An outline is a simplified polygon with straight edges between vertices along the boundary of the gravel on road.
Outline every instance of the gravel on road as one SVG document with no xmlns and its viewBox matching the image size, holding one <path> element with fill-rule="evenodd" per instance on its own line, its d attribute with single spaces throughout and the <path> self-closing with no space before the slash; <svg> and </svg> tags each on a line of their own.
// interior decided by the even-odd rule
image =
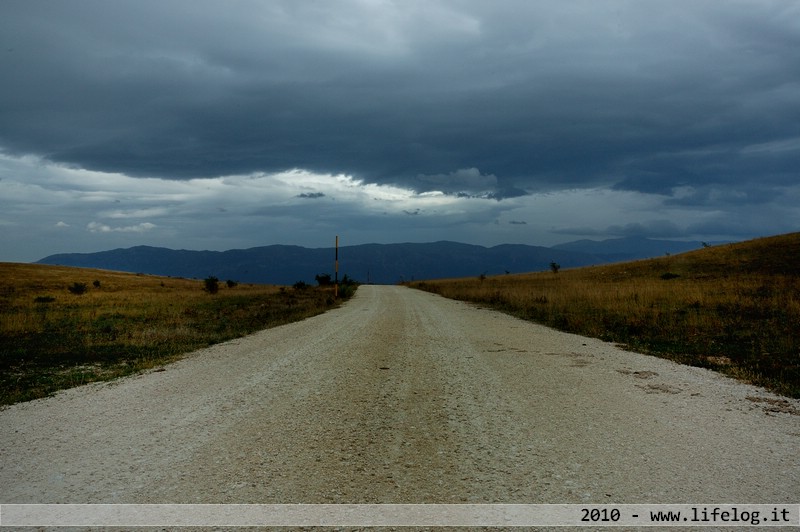
<svg viewBox="0 0 800 532">
<path fill-rule="evenodd" d="M 361 286 L 352 301 L 326 314 L 204 349 L 160 370 L 108 383 L 88 385 L 0 410 L 0 503 L 797 503 L 800 492 L 800 401 L 782 398 L 708 371 L 626 351 L 602 341 L 559 332 L 486 309 L 399 286 Z"/>
</svg>

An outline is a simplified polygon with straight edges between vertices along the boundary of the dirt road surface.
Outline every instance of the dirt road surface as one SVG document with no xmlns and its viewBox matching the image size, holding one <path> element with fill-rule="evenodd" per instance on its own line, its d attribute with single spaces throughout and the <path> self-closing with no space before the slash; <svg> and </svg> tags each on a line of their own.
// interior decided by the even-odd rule
<svg viewBox="0 0 800 532">
<path fill-rule="evenodd" d="M 703 370 L 629 352 L 597 340 L 562 333 L 491 311 L 400 286 L 362 286 L 352 300 L 330 313 L 202 350 L 160 371 L 103 384 L 85 386 L 0 411 L 0 503 L 695 503 L 797 503 L 800 498 L 800 404 Z"/>
</svg>

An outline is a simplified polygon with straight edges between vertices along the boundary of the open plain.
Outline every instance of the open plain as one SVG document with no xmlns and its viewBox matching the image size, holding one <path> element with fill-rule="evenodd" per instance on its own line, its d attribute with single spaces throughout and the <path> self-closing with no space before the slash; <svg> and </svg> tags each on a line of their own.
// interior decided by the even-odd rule
<svg viewBox="0 0 800 532">
<path fill-rule="evenodd" d="M 49 398 L 14 405 L 0 410 L 0 503 L 370 503 L 796 503 L 800 492 L 800 401 L 780 397 L 713 372 L 623 350 L 603 341 L 560 332 L 500 313 L 400 286 L 362 286 L 348 303 L 325 314 L 203 349 L 158 371 L 67 390 Z"/>
</svg>

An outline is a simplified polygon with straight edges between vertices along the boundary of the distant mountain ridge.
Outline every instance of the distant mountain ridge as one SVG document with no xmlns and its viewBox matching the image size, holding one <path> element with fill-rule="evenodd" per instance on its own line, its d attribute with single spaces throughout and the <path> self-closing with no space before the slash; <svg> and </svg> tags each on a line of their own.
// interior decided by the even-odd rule
<svg viewBox="0 0 800 532">
<path fill-rule="evenodd" d="M 565 268 L 659 256 L 700 248 L 701 242 L 680 242 L 632 238 L 606 241 L 577 241 L 550 247 L 510 244 L 487 247 L 447 241 L 428 243 L 368 244 L 340 247 L 339 252 L 339 276 L 346 274 L 357 281 L 381 284 L 393 284 L 403 280 L 462 277 L 547 270 L 553 260 Z M 312 282 L 318 273 L 334 273 L 334 249 L 281 245 L 222 251 L 198 251 L 142 246 L 91 253 L 72 253 L 52 255 L 41 259 L 38 263 L 103 269 L 187 278 L 205 278 L 212 275 L 224 280 L 230 279 L 238 282 L 290 285 L 298 281 Z"/>
</svg>

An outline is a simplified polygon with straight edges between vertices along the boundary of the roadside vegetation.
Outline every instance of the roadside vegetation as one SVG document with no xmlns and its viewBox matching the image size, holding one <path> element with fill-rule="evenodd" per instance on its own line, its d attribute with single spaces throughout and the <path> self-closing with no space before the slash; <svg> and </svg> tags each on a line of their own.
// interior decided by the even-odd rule
<svg viewBox="0 0 800 532">
<path fill-rule="evenodd" d="M 44 397 L 55 391 L 95 381 L 107 380 L 161 366 L 199 348 L 246 335 L 256 331 L 317 315 L 336 306 L 355 292 L 355 283 L 340 287 L 339 297 L 334 299 L 334 286 L 311 286 L 300 282 L 293 287 L 242 284 L 210 277 L 203 281 L 44 265 L 0 263 L 0 405 Z"/>
<path fill-rule="evenodd" d="M 800 232 L 735 244 L 710 247 L 678 255 L 626 263 L 569 269 L 551 267 L 550 271 L 526 274 L 411 282 L 410 286 L 455 299 L 473 302 L 562 330 L 622 344 L 626 348 L 674 360 L 681 363 L 708 368 L 790 397 L 800 397 Z"/>
</svg>

